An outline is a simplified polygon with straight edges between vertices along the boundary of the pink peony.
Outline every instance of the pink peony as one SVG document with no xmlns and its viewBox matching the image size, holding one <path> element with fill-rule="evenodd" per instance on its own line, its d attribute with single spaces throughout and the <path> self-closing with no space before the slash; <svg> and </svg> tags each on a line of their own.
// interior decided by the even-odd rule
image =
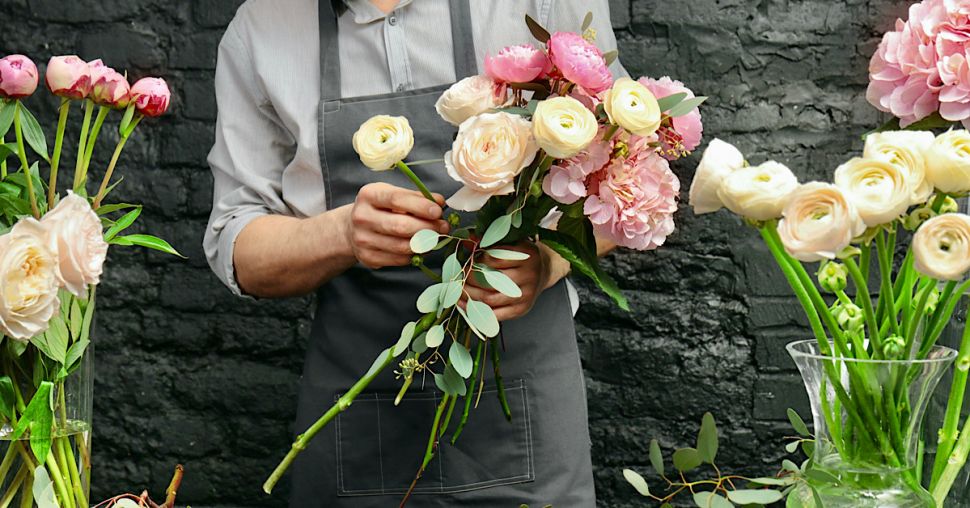
<svg viewBox="0 0 970 508">
<path fill-rule="evenodd" d="M 572 158 L 558 161 L 550 169 L 543 181 L 543 191 L 557 201 L 564 204 L 571 204 L 587 196 L 586 180 L 592 174 L 600 170 L 609 162 L 613 146 L 612 141 L 602 141 L 602 136 L 598 135 L 595 142 Z"/>
<path fill-rule="evenodd" d="M 166 82 L 160 78 L 142 78 L 131 87 L 131 100 L 135 103 L 137 111 L 146 116 L 153 117 L 157 117 L 165 113 L 169 105 L 171 94 Z"/>
<path fill-rule="evenodd" d="M 604 91 L 612 85 L 613 79 L 601 51 L 594 45 L 578 34 L 570 32 L 555 32 L 548 41 L 549 57 L 552 62 L 566 80 L 573 82 L 594 94 Z"/>
<path fill-rule="evenodd" d="M 93 86 L 89 97 L 96 103 L 102 106 L 122 109 L 126 107 L 130 101 L 130 87 L 125 76 L 110 68 L 105 66 L 104 70 L 92 70 L 92 74 L 97 73 L 101 75 L 93 82 Z"/>
<path fill-rule="evenodd" d="M 548 73 L 552 67 L 550 60 L 544 52 L 529 44 L 523 44 L 502 48 L 495 57 L 486 54 L 484 65 L 486 74 L 496 81 L 507 83 L 523 83 L 532 81 L 541 75 Z"/>
<path fill-rule="evenodd" d="M 685 153 L 692 152 L 701 142 L 703 131 L 703 126 L 700 111 L 696 108 L 688 114 L 672 119 L 669 126 L 665 121 L 658 133 L 662 150 L 661 154 L 669 160 L 675 160 Z M 688 100 L 696 95 L 682 83 L 665 76 L 658 80 L 642 76 L 638 81 L 654 94 L 658 99 L 680 93 L 686 93 Z"/>
<path fill-rule="evenodd" d="M 48 63 L 45 78 L 46 83 L 48 88 L 54 95 L 70 99 L 83 99 L 89 94 L 92 85 L 89 67 L 88 63 L 74 55 L 52 57 Z"/>
<path fill-rule="evenodd" d="M 25 98 L 33 94 L 37 87 L 39 80 L 38 70 L 34 62 L 24 55 L 10 55 L 0 59 L 0 97 L 12 99 L 20 99 Z"/>
<path fill-rule="evenodd" d="M 619 245 L 639 250 L 648 250 L 658 248 L 675 229 L 673 215 L 676 211 L 680 182 L 670 169 L 668 161 L 661 157 L 657 151 L 649 147 L 646 139 L 631 141 L 630 156 L 615 159 L 601 171 L 593 174 L 588 185 L 590 195 L 584 203 L 584 212 L 590 219 L 597 234 L 611 240 Z"/>
</svg>

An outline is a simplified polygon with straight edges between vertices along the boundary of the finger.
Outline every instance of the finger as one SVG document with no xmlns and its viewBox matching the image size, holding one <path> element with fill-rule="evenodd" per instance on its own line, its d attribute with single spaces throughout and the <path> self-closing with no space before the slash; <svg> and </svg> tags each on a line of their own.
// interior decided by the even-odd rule
<svg viewBox="0 0 970 508">
<path fill-rule="evenodd" d="M 410 245 L 409 239 L 399 237 L 383 235 L 372 231 L 365 231 L 358 234 L 355 240 L 358 246 L 368 250 L 379 251 L 394 255 L 409 256 L 413 255 Z"/>
<path fill-rule="evenodd" d="M 518 301 L 518 298 L 513 299 L 493 290 L 466 286 L 466 290 L 470 298 L 484 303 L 493 308 L 511 305 Z"/>
<path fill-rule="evenodd" d="M 431 202 L 419 192 L 395 187 L 391 187 L 385 194 L 381 196 L 382 200 L 377 204 L 382 208 L 400 213 L 404 213 L 412 215 L 419 218 L 430 220 L 436 220 L 442 217 L 443 209 L 440 204 Z"/>
<path fill-rule="evenodd" d="M 528 313 L 530 309 L 525 307 L 524 305 L 511 305 L 498 308 L 493 310 L 498 321 L 503 322 L 519 318 Z"/>
<path fill-rule="evenodd" d="M 403 255 L 393 254 L 378 250 L 366 249 L 359 256 L 361 263 L 370 268 L 376 269 L 385 267 L 396 266 L 405 266 L 410 264 L 410 255 Z"/>
<path fill-rule="evenodd" d="M 424 229 L 430 229 L 438 232 L 442 232 L 442 225 L 443 221 L 434 221 L 424 220 L 408 215 L 392 213 L 385 213 L 379 220 L 375 221 L 371 224 L 374 231 L 381 234 L 391 236 L 410 239 L 417 232 Z M 447 222 L 443 225 L 447 228 Z"/>
</svg>

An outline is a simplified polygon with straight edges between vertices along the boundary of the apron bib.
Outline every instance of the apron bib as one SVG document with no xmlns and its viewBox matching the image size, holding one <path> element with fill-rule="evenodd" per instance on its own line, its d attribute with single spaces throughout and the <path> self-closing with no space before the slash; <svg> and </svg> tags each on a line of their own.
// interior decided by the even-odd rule
<svg viewBox="0 0 970 508">
<path fill-rule="evenodd" d="M 564 281 L 544 293 L 526 318 L 503 323 L 506 348 L 502 360 L 502 371 L 513 422 L 504 420 L 490 368 L 486 365 L 486 388 L 455 447 L 451 445 L 449 432 L 409 501 L 409 507 L 513 507 L 523 503 L 571 508 L 595 506 L 585 392 L 571 310 Z M 388 369 L 315 439 L 294 465 L 291 508 L 389 507 L 398 505 L 419 467 L 440 396 L 431 377 L 417 378 L 399 407 L 392 404 L 400 385 Z M 432 282 L 414 267 L 368 269 L 358 264 L 320 288 L 301 385 L 296 430 L 303 431 L 367 370 L 380 351 L 396 341 L 404 324 L 421 316 L 415 307 L 416 297 Z M 409 118 L 416 141 L 410 160 L 440 158 L 450 147 L 456 130 L 437 116 L 433 103 L 449 85 L 368 97 L 341 98 L 336 13 L 330 0 L 319 1 L 322 80 L 319 110 L 319 146 L 328 210 L 352 203 L 362 185 L 380 181 L 412 189 L 413 184 L 397 171 L 373 172 L 362 165 L 352 147 L 351 137 L 362 122 L 379 113 Z M 468 0 L 450 0 L 456 76 L 460 79 L 477 73 Z M 428 187 L 447 196 L 459 189 L 441 164 L 414 167 Z M 443 255 L 426 260 L 429 266 L 439 270 Z"/>
</svg>

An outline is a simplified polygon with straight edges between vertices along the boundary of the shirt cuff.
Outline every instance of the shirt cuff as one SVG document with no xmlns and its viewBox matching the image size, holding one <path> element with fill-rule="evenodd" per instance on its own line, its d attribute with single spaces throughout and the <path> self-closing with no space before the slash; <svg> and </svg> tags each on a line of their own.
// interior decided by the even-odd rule
<svg viewBox="0 0 970 508">
<path fill-rule="evenodd" d="M 255 301 L 255 298 L 242 292 L 237 280 L 234 265 L 234 252 L 236 240 L 240 232 L 252 221 L 268 214 L 260 212 L 253 212 L 235 217 L 226 224 L 219 235 L 218 246 L 219 255 L 214 268 L 218 277 L 230 290 L 234 295 Z"/>
</svg>

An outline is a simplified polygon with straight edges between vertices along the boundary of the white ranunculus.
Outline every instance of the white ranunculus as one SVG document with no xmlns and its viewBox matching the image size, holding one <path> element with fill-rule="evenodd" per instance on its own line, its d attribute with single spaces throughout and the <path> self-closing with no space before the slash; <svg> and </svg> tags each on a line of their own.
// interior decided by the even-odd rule
<svg viewBox="0 0 970 508">
<path fill-rule="evenodd" d="M 533 115 L 532 124 L 533 133 L 539 147 L 551 156 L 557 159 L 564 159 L 572 157 L 587 147 L 598 133 L 599 126 L 595 115 L 580 102 L 572 97 L 556 97 L 540 101 Z"/>
<path fill-rule="evenodd" d="M 377 115 L 365 121 L 354 134 L 352 140 L 353 147 L 358 154 L 363 164 L 374 171 L 383 171 L 391 169 L 399 162 L 404 160 L 413 148 L 414 140 L 413 132 L 407 119 L 401 116 L 395 117 L 384 115 Z"/>
<path fill-rule="evenodd" d="M 914 266 L 919 273 L 938 280 L 959 281 L 970 271 L 970 215 L 950 213 L 937 216 L 925 222 L 914 235 L 912 243 Z"/>
<path fill-rule="evenodd" d="M 738 169 L 726 175 L 716 194 L 725 207 L 737 214 L 751 220 L 763 221 L 779 218 L 790 194 L 798 187 L 798 180 L 788 167 L 774 161 L 769 161 L 759 165 Z"/>
<path fill-rule="evenodd" d="M 834 184 L 839 187 L 856 209 L 868 228 L 887 224 L 903 216 L 912 203 L 913 191 L 911 186 L 913 182 L 903 165 L 891 163 L 888 158 L 854 158 L 835 169 Z"/>
<path fill-rule="evenodd" d="M 725 177 L 732 172 L 744 167 L 745 162 L 744 157 L 736 147 L 719 139 L 714 139 L 707 147 L 697 168 L 689 192 L 689 204 L 693 207 L 694 213 L 699 215 L 714 212 L 722 208 L 724 204 L 718 196 L 718 192 Z"/>
<path fill-rule="evenodd" d="M 454 84 L 439 97 L 435 104 L 436 111 L 447 122 L 453 125 L 458 126 L 466 120 L 474 116 L 495 108 L 500 107 L 505 103 L 504 93 L 496 95 L 496 84 L 490 77 L 483 75 L 478 75 L 465 78 Z"/>
<path fill-rule="evenodd" d="M 938 136 L 926 155 L 927 162 L 926 171 L 926 179 L 939 191 L 950 194 L 961 194 L 970 192 L 970 134 L 965 130 L 952 130 Z"/>
<path fill-rule="evenodd" d="M 99 283 L 108 249 L 108 245 L 104 239 L 101 221 L 86 199 L 71 192 L 61 202 L 43 218 L 40 223 L 47 229 L 49 246 L 58 258 L 57 272 L 59 283 L 75 296 L 82 297 L 86 295 L 88 285 Z"/>
<path fill-rule="evenodd" d="M 933 193 L 933 187 L 926 178 L 926 154 L 935 140 L 934 133 L 926 131 L 887 131 L 869 134 L 866 138 L 863 157 L 868 158 L 885 158 L 891 163 L 898 166 L 906 177 L 912 191 L 910 205 L 918 205 L 925 203 Z"/>
<path fill-rule="evenodd" d="M 45 331 L 50 320 L 59 307 L 56 254 L 48 248 L 45 227 L 33 218 L 23 218 L 8 233 L 0 236 L 0 328 L 4 334 L 16 340 L 25 341 Z"/>
<path fill-rule="evenodd" d="M 611 88 L 604 93 L 603 103 L 605 111 L 613 124 L 618 125 L 633 134 L 644 137 L 652 135 L 658 130 L 661 124 L 661 111 L 656 97 L 642 84 L 627 77 L 623 77 L 616 80 Z"/>
<path fill-rule="evenodd" d="M 811 182 L 801 186 L 790 195 L 781 220 L 778 225 L 778 232 L 785 248 L 789 254 L 801 261 L 810 262 L 836 258 L 840 252 L 851 244 L 852 240 L 865 232 L 866 227 L 855 208 L 838 187 L 831 184 L 819 182 Z"/>
<path fill-rule="evenodd" d="M 514 181 L 516 176 L 535 159 L 538 148 L 531 132 L 531 123 L 520 116 L 502 112 L 481 114 L 470 118 L 460 125 L 458 133 L 451 150 L 444 157 L 448 175 L 465 186 L 446 201 L 449 207 L 464 211 L 478 211 L 491 196 L 514 193 Z"/>
</svg>

